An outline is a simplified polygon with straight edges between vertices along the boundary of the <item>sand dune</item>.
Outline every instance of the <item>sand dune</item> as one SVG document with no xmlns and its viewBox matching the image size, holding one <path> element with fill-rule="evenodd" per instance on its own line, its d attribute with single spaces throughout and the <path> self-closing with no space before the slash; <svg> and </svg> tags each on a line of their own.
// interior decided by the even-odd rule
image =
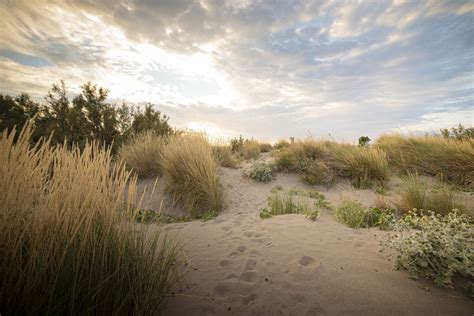
<svg viewBox="0 0 474 316">
<path fill-rule="evenodd" d="M 428 281 L 413 281 L 405 271 L 394 271 L 393 266 L 379 250 L 378 240 L 386 233 L 376 229 L 351 229 L 338 222 L 328 213 L 323 213 L 317 221 L 313 222 L 300 215 L 285 215 L 263 220 L 259 218 L 259 211 L 265 206 L 272 187 L 278 184 L 285 188 L 310 189 L 294 175 L 279 174 L 277 180 L 267 184 L 257 183 L 243 176 L 242 171 L 223 168 L 221 172 L 222 183 L 226 188 L 227 208 L 216 218 L 207 222 L 197 221 L 164 225 L 164 229 L 172 235 L 178 234 L 183 246 L 183 253 L 187 261 L 186 272 L 170 299 L 164 314 L 175 315 L 294 315 L 354 314 L 415 315 L 471 315 L 474 310 L 474 302 L 460 293 L 443 289 Z M 375 195 L 371 190 L 353 190 L 343 185 L 332 189 L 318 188 L 336 206 L 344 193 L 370 206 Z M 148 202 L 150 206 L 160 200 L 159 194 Z"/>
</svg>

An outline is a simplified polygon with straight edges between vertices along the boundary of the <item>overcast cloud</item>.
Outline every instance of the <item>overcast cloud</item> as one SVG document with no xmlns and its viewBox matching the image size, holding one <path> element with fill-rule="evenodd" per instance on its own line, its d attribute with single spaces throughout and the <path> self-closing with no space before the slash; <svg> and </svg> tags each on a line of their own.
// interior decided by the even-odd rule
<svg viewBox="0 0 474 316">
<path fill-rule="evenodd" d="M 91 81 L 110 89 L 110 100 L 125 100 L 129 102 L 154 102 L 159 110 L 169 115 L 174 126 L 201 129 L 227 137 L 241 134 L 258 138 L 273 140 L 283 137 L 329 136 L 352 141 L 362 134 L 374 137 L 392 130 L 428 130 L 457 124 L 474 125 L 474 1 L 379 1 L 251 1 L 189 0 L 10 1 L 0 3 L 0 92 L 14 94 L 26 92 L 40 99 L 53 84 L 62 78 L 74 93 L 83 82 Z"/>
</svg>

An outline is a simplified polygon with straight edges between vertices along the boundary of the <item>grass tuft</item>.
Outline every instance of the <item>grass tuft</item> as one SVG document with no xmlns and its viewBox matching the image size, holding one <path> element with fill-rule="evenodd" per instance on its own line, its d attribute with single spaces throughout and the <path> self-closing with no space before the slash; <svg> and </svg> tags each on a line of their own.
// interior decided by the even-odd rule
<svg viewBox="0 0 474 316">
<path fill-rule="evenodd" d="M 5 315 L 18 314 L 151 314 L 159 312 L 165 301 L 165 297 L 177 280 L 176 263 L 176 244 L 155 230 L 150 234 L 147 227 L 138 227 L 129 221 L 137 209 L 133 206 L 136 189 L 136 177 L 131 177 L 121 163 L 113 164 L 110 149 L 106 150 L 96 144 L 86 144 L 81 152 L 76 146 L 69 150 L 65 145 L 54 148 L 46 141 L 41 141 L 34 146 L 30 146 L 31 129 L 28 125 L 22 131 L 14 144 L 15 132 L 4 131 L 0 137 L 0 228 L 0 309 Z"/>
<path fill-rule="evenodd" d="M 238 168 L 239 164 L 238 160 L 235 157 L 232 153 L 230 146 L 220 145 L 213 145 L 212 149 L 214 156 L 218 162 L 222 167 L 231 168 Z"/>
<path fill-rule="evenodd" d="M 161 136 L 157 136 L 154 132 L 149 131 L 137 135 L 132 138 L 125 144 L 121 146 L 118 152 L 118 159 L 124 161 L 127 167 L 137 173 L 139 177 L 148 177 L 161 175 L 162 171 L 161 166 L 161 155 L 165 142 L 165 138 Z"/>
<path fill-rule="evenodd" d="M 207 213 L 219 213 L 223 207 L 223 189 L 218 176 L 218 164 L 214 157 L 211 146 L 204 136 L 197 134 L 187 134 L 185 135 L 171 137 L 162 154 L 162 161 L 163 173 L 167 181 L 166 191 L 170 194 L 175 203 L 180 203 L 190 211 L 193 217 L 200 217 Z"/>
</svg>

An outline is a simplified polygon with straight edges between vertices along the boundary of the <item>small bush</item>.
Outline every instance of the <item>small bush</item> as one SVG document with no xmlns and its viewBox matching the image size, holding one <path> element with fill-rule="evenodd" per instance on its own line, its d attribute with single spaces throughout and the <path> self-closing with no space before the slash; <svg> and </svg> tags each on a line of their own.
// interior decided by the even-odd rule
<svg viewBox="0 0 474 316">
<path fill-rule="evenodd" d="M 242 157 L 246 160 L 253 159 L 257 158 L 260 154 L 260 145 L 258 142 L 254 141 L 247 140 L 244 144 L 241 150 Z"/>
<path fill-rule="evenodd" d="M 390 249 L 396 254 L 396 268 L 406 269 L 414 278 L 421 277 L 432 279 L 441 286 L 452 288 L 454 277 L 459 276 L 467 278 L 470 295 L 474 298 L 474 254 L 472 250 L 473 234 L 474 229 L 471 219 L 465 215 L 460 215 L 455 212 L 451 212 L 444 216 L 430 212 L 425 214 L 414 211 L 403 219 L 398 221 L 395 226 L 397 233 L 390 235 L 387 241 L 382 244 Z"/>
<path fill-rule="evenodd" d="M 160 175 L 162 174 L 161 165 L 161 155 L 165 142 L 165 138 L 162 136 L 158 136 L 153 132 L 149 131 L 137 135 L 130 139 L 131 140 L 119 148 L 118 155 L 119 160 L 123 160 L 128 168 L 134 171 L 141 177 L 148 177 Z"/>
<path fill-rule="evenodd" d="M 245 141 L 245 140 L 240 134 L 239 138 L 235 138 L 231 139 L 230 143 L 231 145 L 231 151 L 234 153 L 240 153 L 244 145 Z"/>
<path fill-rule="evenodd" d="M 352 228 L 366 228 L 378 226 L 382 229 L 388 229 L 394 219 L 394 214 L 393 210 L 389 209 L 371 208 L 365 209 L 361 204 L 354 201 L 345 200 L 342 205 L 335 210 L 334 214 L 337 219 Z"/>
<path fill-rule="evenodd" d="M 275 169 L 272 165 L 268 165 L 264 163 L 257 163 L 252 166 L 252 167 L 249 173 L 250 178 L 255 180 L 255 181 L 267 183 L 275 179 Z"/>
<path fill-rule="evenodd" d="M 237 168 L 238 166 L 238 162 L 237 160 L 232 153 L 231 149 L 229 146 L 217 145 L 213 145 L 212 148 L 213 153 L 216 160 L 221 166 L 228 168 Z"/>
<path fill-rule="evenodd" d="M 218 175 L 218 165 L 214 157 L 210 144 L 202 135 L 189 134 L 181 136 L 175 136 L 170 139 L 162 154 L 162 159 L 163 173 L 167 181 L 166 191 L 171 195 L 174 201 L 183 205 L 190 211 L 192 216 L 198 217 L 210 212 L 221 212 L 223 205 L 223 190 Z"/>
<path fill-rule="evenodd" d="M 367 147 L 369 144 L 371 140 L 368 136 L 361 136 L 360 138 L 359 136 L 358 143 L 359 147 Z"/>
</svg>

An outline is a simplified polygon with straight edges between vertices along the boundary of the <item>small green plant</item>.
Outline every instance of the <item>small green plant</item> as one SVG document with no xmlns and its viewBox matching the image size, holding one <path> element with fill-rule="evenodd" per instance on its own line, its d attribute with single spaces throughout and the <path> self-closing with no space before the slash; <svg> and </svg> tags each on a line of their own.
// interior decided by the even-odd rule
<svg viewBox="0 0 474 316">
<path fill-rule="evenodd" d="M 456 212 L 451 212 L 444 216 L 430 212 L 425 213 L 419 212 L 415 209 L 404 218 L 396 222 L 395 227 L 396 233 L 389 235 L 387 240 L 382 242 L 383 250 L 390 249 L 389 256 L 396 255 L 396 268 L 407 270 L 414 278 L 423 277 L 432 279 L 438 284 L 445 287 L 452 288 L 454 278 L 458 275 L 467 279 L 467 286 L 471 296 L 474 297 L 474 254 L 472 247 L 474 236 L 474 229 L 472 219 L 465 215 L 461 215 Z"/>
<path fill-rule="evenodd" d="M 175 216 L 167 214 L 163 214 L 158 211 L 147 209 L 139 209 L 134 216 L 135 221 L 144 224 L 159 223 L 164 224 L 184 222 L 187 222 L 192 220 L 190 216 Z"/>
<path fill-rule="evenodd" d="M 252 166 L 252 167 L 249 173 L 249 177 L 255 181 L 267 183 L 275 179 L 275 168 L 271 165 L 266 164 L 262 163 L 257 163 Z"/>
<path fill-rule="evenodd" d="M 242 136 L 243 135 L 239 135 L 239 138 L 235 138 L 231 139 L 230 143 L 231 145 L 231 150 L 233 153 L 237 153 L 241 151 L 243 147 L 245 140 Z"/>
<path fill-rule="evenodd" d="M 267 207 L 262 210 L 260 214 L 260 218 L 268 218 L 276 215 L 293 214 L 304 214 L 309 216 L 310 218 L 315 219 L 319 216 L 319 210 L 312 208 L 308 200 L 295 197 L 289 194 L 282 194 L 277 192 L 272 194 L 268 199 L 268 203 Z"/>
<path fill-rule="evenodd" d="M 371 140 L 368 136 L 361 136 L 360 138 L 359 136 L 358 143 L 359 147 L 367 147 L 369 144 Z"/>
<path fill-rule="evenodd" d="M 280 185 L 277 185 L 273 187 L 271 191 L 272 193 L 276 193 L 278 191 L 282 191 L 283 189 L 284 188 Z"/>
<path fill-rule="evenodd" d="M 387 193 L 386 189 L 382 186 L 377 186 L 374 190 L 377 194 L 382 195 L 387 195 Z"/>
<path fill-rule="evenodd" d="M 380 229 L 385 230 L 390 229 L 394 220 L 394 211 L 390 209 L 385 209 L 373 207 L 369 208 L 365 208 L 359 203 L 354 201 L 346 200 L 340 207 L 335 210 L 334 214 L 337 219 L 352 228 L 366 228 L 378 226 Z"/>
</svg>

